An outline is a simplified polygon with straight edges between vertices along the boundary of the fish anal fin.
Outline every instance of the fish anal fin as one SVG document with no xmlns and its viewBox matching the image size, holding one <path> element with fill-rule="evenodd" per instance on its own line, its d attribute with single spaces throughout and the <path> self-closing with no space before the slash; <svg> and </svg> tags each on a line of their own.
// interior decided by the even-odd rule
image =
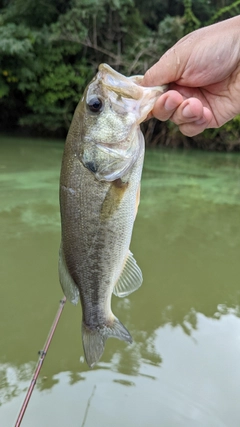
<svg viewBox="0 0 240 427">
<path fill-rule="evenodd" d="M 141 286 L 143 279 L 141 270 L 137 264 L 136 260 L 134 259 L 133 254 L 129 251 L 122 271 L 120 276 L 113 290 L 113 292 L 116 296 L 120 297 L 124 297 L 128 295 L 136 290 Z"/>
<path fill-rule="evenodd" d="M 59 254 L 59 261 L 58 266 L 59 276 L 59 280 L 64 294 L 69 301 L 75 305 L 78 303 L 79 297 L 79 291 L 74 281 L 70 275 L 66 264 L 62 248 L 62 244 L 60 247 Z"/>
<path fill-rule="evenodd" d="M 92 329 L 83 323 L 82 324 L 82 339 L 84 352 L 86 361 L 88 365 L 92 368 L 99 360 L 103 354 L 106 340 L 111 337 L 114 337 L 132 344 L 132 338 L 129 332 L 114 315 L 111 324 L 100 325 Z"/>
</svg>

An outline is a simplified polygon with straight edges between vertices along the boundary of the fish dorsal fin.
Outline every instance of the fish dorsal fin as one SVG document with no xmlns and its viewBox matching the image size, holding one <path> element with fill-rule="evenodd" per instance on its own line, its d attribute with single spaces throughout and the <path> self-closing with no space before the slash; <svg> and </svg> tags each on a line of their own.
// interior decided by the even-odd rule
<svg viewBox="0 0 240 427">
<path fill-rule="evenodd" d="M 127 296 L 131 293 L 138 289 L 141 286 L 143 279 L 141 270 L 137 264 L 136 260 L 134 259 L 133 255 L 129 250 L 128 256 L 127 256 L 123 270 L 113 290 L 114 295 L 118 296 L 119 297 L 123 297 Z"/>
</svg>

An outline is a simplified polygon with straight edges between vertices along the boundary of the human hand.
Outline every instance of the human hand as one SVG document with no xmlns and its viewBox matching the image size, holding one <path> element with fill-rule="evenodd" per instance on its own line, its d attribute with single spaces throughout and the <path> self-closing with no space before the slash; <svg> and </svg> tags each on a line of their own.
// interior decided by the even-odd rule
<svg viewBox="0 0 240 427">
<path fill-rule="evenodd" d="M 198 30 L 185 36 L 163 55 L 157 63 L 147 71 L 142 82 L 143 86 L 155 86 L 169 83 L 169 90 L 159 97 L 152 111 L 152 115 L 163 121 L 170 119 L 178 125 L 182 133 L 188 136 L 193 136 L 200 133 L 207 128 L 215 128 L 220 126 L 231 119 L 240 112 L 240 16 L 227 20 Z"/>
</svg>

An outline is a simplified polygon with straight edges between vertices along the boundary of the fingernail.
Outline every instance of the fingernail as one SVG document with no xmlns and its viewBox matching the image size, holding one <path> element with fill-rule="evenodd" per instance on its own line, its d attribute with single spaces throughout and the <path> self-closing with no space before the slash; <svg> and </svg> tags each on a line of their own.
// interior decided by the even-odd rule
<svg viewBox="0 0 240 427">
<path fill-rule="evenodd" d="M 194 118 L 195 116 L 193 115 L 189 105 L 188 103 L 183 109 L 182 112 L 183 117 L 185 117 L 189 119 L 190 118 Z"/>
<path fill-rule="evenodd" d="M 167 98 L 165 102 L 164 107 L 166 111 L 171 111 L 176 109 L 176 102 L 171 99 L 171 97 Z"/>
</svg>

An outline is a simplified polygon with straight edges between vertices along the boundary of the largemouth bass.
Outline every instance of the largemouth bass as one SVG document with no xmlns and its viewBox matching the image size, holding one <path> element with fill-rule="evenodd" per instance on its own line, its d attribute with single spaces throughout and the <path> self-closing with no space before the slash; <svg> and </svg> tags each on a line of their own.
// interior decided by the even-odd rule
<svg viewBox="0 0 240 427">
<path fill-rule="evenodd" d="M 65 295 L 75 305 L 80 297 L 82 308 L 82 337 L 85 359 L 91 368 L 102 356 L 107 338 L 112 337 L 131 343 L 132 339 L 130 333 L 114 315 L 111 310 L 111 301 L 112 293 L 123 298 L 142 285 L 142 273 L 129 249 L 134 221 L 136 216 L 140 194 L 140 184 L 144 155 L 144 139 L 139 126 L 151 110 L 158 96 L 164 92 L 164 87 L 149 88 L 140 86 L 142 76 L 125 77 L 105 64 L 101 64 L 97 74 L 87 87 L 77 107 L 68 133 L 63 156 L 60 183 L 60 201 L 62 233 L 59 261 L 59 279 Z"/>
</svg>

